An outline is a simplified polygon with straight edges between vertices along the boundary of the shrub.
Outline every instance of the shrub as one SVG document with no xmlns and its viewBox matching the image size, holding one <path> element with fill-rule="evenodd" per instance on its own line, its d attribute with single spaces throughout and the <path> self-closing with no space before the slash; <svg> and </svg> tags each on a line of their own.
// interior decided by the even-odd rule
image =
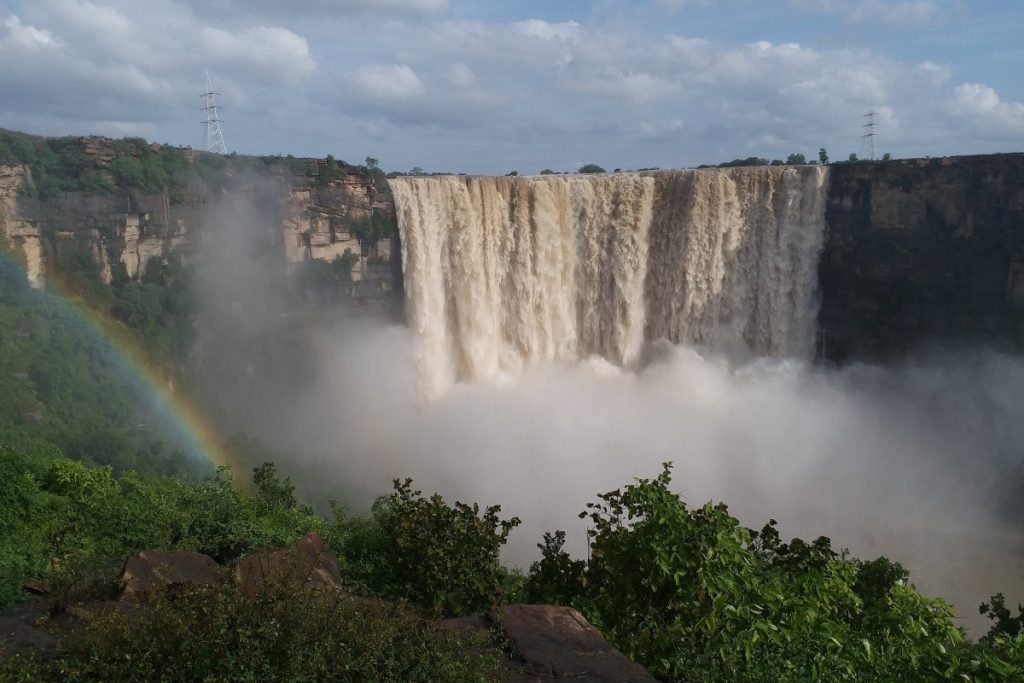
<svg viewBox="0 0 1024 683">
<path fill-rule="evenodd" d="M 373 573 L 363 577 L 369 585 L 384 594 L 407 599 L 434 615 L 464 615 L 488 608 L 499 599 L 506 573 L 499 563 L 499 553 L 512 529 L 520 523 L 518 517 L 503 521 L 499 516 L 501 506 L 490 506 L 481 511 L 478 505 L 457 502 L 451 507 L 437 494 L 427 498 L 411 488 L 411 480 L 394 480 L 394 493 L 377 501 L 373 513 L 376 528 L 366 528 L 363 535 L 350 540 L 347 551 L 360 558 Z"/>
<path fill-rule="evenodd" d="M 691 509 L 670 489 L 670 465 L 660 475 L 600 496 L 582 515 L 591 521 L 590 559 L 583 564 L 563 551 L 564 534 L 545 535 L 542 560 L 532 565 L 526 588 L 532 599 L 566 601 L 581 610 L 613 643 L 665 681 L 869 681 L 1004 680 L 1004 674 L 1022 671 L 1022 638 L 1000 637 L 998 649 L 970 646 L 954 623 L 952 609 L 942 601 L 929 599 L 916 592 L 903 568 L 883 558 L 862 563 L 833 552 L 827 537 L 808 543 L 798 539 L 783 544 L 773 521 L 758 533 L 742 527 L 722 503 Z"/>
<path fill-rule="evenodd" d="M 255 598 L 247 598 L 227 576 L 218 584 L 160 592 L 129 613 L 116 610 L 92 620 L 84 632 L 64 640 L 54 662 L 18 662 L 17 670 L 29 670 L 40 681 L 295 681 L 354 681 L 437 682 L 490 681 L 497 677 L 501 661 L 497 652 L 484 639 L 441 632 L 399 605 L 360 598 L 330 590 L 297 591 L 289 582 L 266 581 Z"/>
</svg>

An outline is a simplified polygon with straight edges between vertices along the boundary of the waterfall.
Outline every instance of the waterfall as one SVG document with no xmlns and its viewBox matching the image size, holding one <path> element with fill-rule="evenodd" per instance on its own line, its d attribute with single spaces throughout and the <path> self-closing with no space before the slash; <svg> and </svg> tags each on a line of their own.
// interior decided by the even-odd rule
<svg viewBox="0 0 1024 683">
<path fill-rule="evenodd" d="M 522 177 L 432 176 L 391 179 L 401 235 L 407 318 L 416 339 L 416 361 L 425 395 L 438 396 L 458 380 L 500 381 L 536 360 L 574 360 L 597 354 L 621 366 L 636 360 L 645 340 L 662 339 L 717 348 L 744 348 L 756 354 L 807 356 L 813 348 L 817 258 L 822 246 L 827 168 L 812 166 L 661 171 L 640 173 Z"/>
</svg>

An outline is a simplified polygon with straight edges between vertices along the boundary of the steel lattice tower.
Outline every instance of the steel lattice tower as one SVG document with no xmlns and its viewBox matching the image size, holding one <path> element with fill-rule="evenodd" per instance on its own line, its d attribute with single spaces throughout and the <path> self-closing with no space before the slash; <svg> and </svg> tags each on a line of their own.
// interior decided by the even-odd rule
<svg viewBox="0 0 1024 683">
<path fill-rule="evenodd" d="M 862 127 L 864 131 L 862 135 L 861 157 L 871 160 L 875 160 L 875 138 L 877 134 L 875 130 L 876 126 L 876 112 L 871 111 L 863 116 L 866 120 Z"/>
<path fill-rule="evenodd" d="M 221 128 L 221 122 L 215 97 L 220 94 L 214 91 L 209 73 L 206 72 L 206 91 L 199 96 L 205 98 L 205 106 L 200 108 L 208 114 L 204 122 L 206 134 L 205 151 L 223 155 L 227 153 L 226 147 Z"/>
</svg>

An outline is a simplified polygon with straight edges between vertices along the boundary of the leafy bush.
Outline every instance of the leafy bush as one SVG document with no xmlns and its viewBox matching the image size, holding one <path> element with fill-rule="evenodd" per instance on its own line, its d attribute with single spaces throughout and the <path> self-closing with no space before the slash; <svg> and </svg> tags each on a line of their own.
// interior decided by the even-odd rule
<svg viewBox="0 0 1024 683">
<path fill-rule="evenodd" d="M 375 213 L 368 216 L 364 216 L 350 221 L 348 228 L 349 232 L 360 240 L 367 242 L 376 242 L 382 239 L 390 237 L 395 234 L 397 230 L 397 226 L 394 221 L 390 221 Z"/>
<path fill-rule="evenodd" d="M 28 578 L 72 587 L 108 560 L 119 560 L 144 549 L 195 549 L 226 563 L 261 546 L 282 547 L 311 530 L 335 537 L 326 521 L 290 498 L 290 482 L 278 479 L 274 466 L 266 464 L 254 469 L 258 494 L 252 497 L 234 488 L 229 470 L 222 468 L 210 480 L 198 482 L 175 478 L 143 476 L 130 471 L 117 478 L 110 467 L 93 467 L 65 458 L 23 458 L 4 446 L 0 451 L 0 501 L 6 505 L 0 518 L 8 532 L 0 535 L 0 604 L 8 604 L 19 597 L 18 583 Z"/>
<path fill-rule="evenodd" d="M 499 600 L 506 573 L 499 563 L 499 553 L 512 529 L 520 523 L 518 517 L 503 521 L 499 516 L 501 506 L 490 506 L 481 511 L 478 505 L 457 502 L 451 507 L 437 494 L 427 498 L 411 488 L 411 480 L 394 480 L 394 493 L 378 500 L 373 509 L 373 524 L 364 526 L 359 534 L 351 536 L 342 544 L 342 555 L 357 558 L 357 566 L 370 571 L 359 577 L 372 588 L 385 595 L 404 598 L 434 615 L 463 615 L 486 609 Z"/>
<path fill-rule="evenodd" d="M 596 164 L 586 164 L 578 169 L 578 173 L 586 174 L 605 173 L 605 169 Z"/>
<path fill-rule="evenodd" d="M 159 593 L 128 614 L 115 610 L 92 621 L 85 632 L 63 641 L 58 656 L 51 662 L 16 660 L 0 666 L 0 677 L 7 671 L 15 675 L 33 674 L 27 680 L 52 681 L 354 681 L 437 682 L 491 681 L 497 679 L 501 662 L 499 655 L 483 638 L 443 633 L 398 605 L 354 597 L 330 590 L 298 592 L 286 582 L 266 582 L 255 598 L 245 597 L 227 576 L 218 584 Z"/>
<path fill-rule="evenodd" d="M 670 465 L 660 475 L 600 496 L 581 516 L 591 519 L 589 562 L 574 561 L 562 549 L 564 534 L 545 535 L 542 560 L 532 566 L 525 590 L 533 599 L 567 601 L 582 611 L 617 646 L 666 681 L 866 681 L 1005 680 L 1001 675 L 1022 671 L 1021 641 L 1001 639 L 999 649 L 970 646 L 954 623 L 952 610 L 944 602 L 923 597 L 908 583 L 905 569 L 884 559 L 861 563 L 833 552 L 827 539 L 782 543 L 773 521 L 758 533 L 744 529 L 722 504 L 690 509 L 670 488 Z"/>
</svg>

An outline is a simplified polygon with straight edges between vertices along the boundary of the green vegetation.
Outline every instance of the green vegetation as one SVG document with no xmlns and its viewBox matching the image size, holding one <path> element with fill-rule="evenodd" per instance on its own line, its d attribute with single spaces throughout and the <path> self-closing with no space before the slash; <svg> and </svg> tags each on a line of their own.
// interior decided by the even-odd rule
<svg viewBox="0 0 1024 683">
<path fill-rule="evenodd" d="M 19 680 L 253 680 L 492 681 L 498 658 L 481 643 L 438 633 L 402 605 L 354 599 L 348 594 L 318 592 L 296 595 L 293 587 L 269 582 L 254 599 L 246 598 L 226 576 L 221 584 L 159 594 L 143 609 L 128 614 L 114 611 L 89 624 L 87 631 L 64 642 L 56 661 L 0 658 L 0 678 Z M 235 489 L 225 468 L 206 483 L 131 473 L 116 478 L 109 467 L 93 468 L 64 458 L 21 458 L 8 448 L 0 448 L 0 603 L 17 599 L 19 582 L 32 577 L 46 582 L 58 596 L 72 596 L 112 575 L 102 573 L 103 562 L 149 548 L 187 548 L 208 554 L 225 563 L 260 546 L 283 547 L 309 531 L 318 531 L 336 546 L 353 534 L 346 522 L 328 522 L 295 502 L 289 482 L 280 480 L 269 463 L 254 470 L 255 494 L 249 495 Z M 396 531 L 383 524 L 379 533 L 392 534 Z"/>
<path fill-rule="evenodd" d="M 467 683 L 499 680 L 501 661 L 498 651 L 483 637 L 444 633 L 400 605 L 356 599 L 336 592 L 318 591 L 296 596 L 292 585 L 266 585 L 254 599 L 242 594 L 234 583 L 226 577 L 220 585 L 195 587 L 159 595 L 144 602 L 137 615 L 114 612 L 93 622 L 82 635 L 67 640 L 55 661 L 13 657 L 0 664 L 0 679 L 31 681 L 102 681 L 106 683 L 148 681 L 277 681 L 284 683 L 332 681 L 414 683 Z"/>
<path fill-rule="evenodd" d="M 434 616 L 458 616 L 483 611 L 498 601 L 506 574 L 499 562 L 499 551 L 520 519 L 501 520 L 499 506 L 487 507 L 481 515 L 479 506 L 458 502 L 449 507 L 438 494 L 427 498 L 411 488 L 411 480 L 394 481 L 395 492 L 374 504 L 372 524 L 375 533 L 362 534 L 350 539 L 341 549 L 344 555 L 361 558 L 359 577 L 379 593 L 406 599 Z"/>
<path fill-rule="evenodd" d="M 326 304 L 336 304 L 343 301 L 351 292 L 353 287 L 352 269 L 358 261 L 357 255 L 347 250 L 330 262 L 317 259 L 305 261 L 300 266 L 295 274 L 296 285 L 303 291 L 306 298 L 315 302 Z"/>
<path fill-rule="evenodd" d="M 585 174 L 604 173 L 606 172 L 604 168 L 596 164 L 586 164 L 579 168 L 577 172 Z"/>
<path fill-rule="evenodd" d="M 102 334 L 68 303 L 28 287 L 12 261 L 0 253 L 0 271 L 4 284 L 0 292 L 0 387 L 0 442 L 31 452 L 59 452 L 81 461 L 113 465 L 117 472 L 138 467 L 148 472 L 171 473 L 193 469 L 186 458 L 149 426 L 156 417 L 151 390 L 135 372 L 127 369 L 125 357 L 102 338 Z M 92 297 L 102 309 L 124 318 L 125 324 L 109 321 L 110 331 L 122 333 L 127 344 L 146 334 L 146 345 L 169 359 L 181 358 L 191 341 L 191 294 L 181 283 L 183 276 L 176 260 L 155 266 L 144 282 L 126 283 L 109 288 L 99 283 L 98 268 L 87 254 L 71 261 L 66 283 L 83 299 Z M 168 282 L 165 288 L 155 283 Z"/>
<path fill-rule="evenodd" d="M 59 193 L 76 191 L 109 194 L 121 189 L 136 189 L 146 192 L 158 192 L 168 188 L 173 192 L 183 187 L 191 168 L 183 150 L 170 146 L 151 145 L 141 138 L 127 138 L 110 142 L 112 156 L 102 154 L 97 150 L 87 150 L 84 140 L 76 137 L 42 138 L 0 129 L 0 164 L 24 164 L 30 167 L 37 195 L 45 200 Z"/>
<path fill-rule="evenodd" d="M 575 561 L 563 551 L 564 533 L 545 535 L 542 560 L 533 565 L 526 588 L 529 599 L 567 601 L 582 611 L 616 645 L 665 681 L 1019 681 L 1024 674 L 1024 636 L 995 635 L 980 645 L 970 644 L 954 623 L 950 606 L 917 593 L 904 569 L 884 558 L 864 563 L 832 550 L 829 539 L 783 543 L 772 521 L 760 533 L 743 528 L 722 503 L 691 509 L 670 488 L 670 465 L 660 475 L 600 496 L 581 516 L 591 520 L 589 562 Z M 1002 603 L 992 602 L 998 615 Z"/>
<path fill-rule="evenodd" d="M 356 592 L 411 603 L 429 615 L 464 615 L 516 600 L 570 604 L 581 610 L 613 643 L 665 681 L 1012 681 L 1024 677 L 1024 634 L 998 594 L 984 609 L 995 622 L 991 634 L 975 645 L 953 623 L 950 607 L 915 591 L 904 568 L 884 558 L 863 562 L 833 551 L 828 539 L 782 541 L 773 521 L 758 533 L 742 527 L 722 504 L 690 509 L 670 488 L 669 466 L 658 476 L 600 496 L 584 515 L 591 522 L 589 561 L 574 560 L 562 549 L 565 533 L 547 534 L 525 584 L 500 566 L 497 555 L 519 519 L 501 520 L 499 508 L 445 502 L 440 496 L 424 497 L 407 481 L 396 481 L 394 493 L 379 500 L 369 518 L 351 517 L 336 503 L 331 521 L 297 503 L 292 486 L 270 463 L 254 469 L 252 494 L 236 489 L 226 468 L 205 482 L 123 473 L 50 456 L 23 457 L 4 447 L 0 451 L 0 601 L 17 600 L 19 582 L 31 578 L 48 583 L 57 595 L 74 595 L 102 575 L 104 561 L 149 548 L 193 548 L 227 564 L 256 547 L 282 547 L 311 530 L 320 533 L 339 558 L 342 574 Z M 163 680 L 216 679 L 315 680 L 332 663 L 344 662 L 353 680 L 486 680 L 497 664 L 485 649 L 458 647 L 398 604 L 356 602 L 336 596 L 283 594 L 272 586 L 250 603 L 227 583 L 156 597 L 150 609 L 127 617 L 113 613 L 65 643 L 55 664 L 35 663 L 41 675 L 53 677 L 54 666 L 72 680 L 140 680 L 165 672 Z"/>
<path fill-rule="evenodd" d="M 350 233 L 362 241 L 371 242 L 376 242 L 382 239 L 393 237 L 397 234 L 397 224 L 392 220 L 387 220 L 376 212 L 350 221 L 347 228 Z"/>
</svg>

